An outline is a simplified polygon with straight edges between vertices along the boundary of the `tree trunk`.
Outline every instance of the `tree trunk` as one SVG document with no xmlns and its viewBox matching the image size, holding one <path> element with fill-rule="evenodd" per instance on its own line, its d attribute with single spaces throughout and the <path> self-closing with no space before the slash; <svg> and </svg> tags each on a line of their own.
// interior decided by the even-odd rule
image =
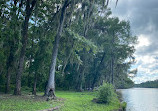
<svg viewBox="0 0 158 111">
<path fill-rule="evenodd" d="M 26 3 L 26 14 L 25 19 L 23 24 L 22 37 L 22 47 L 21 49 L 19 63 L 18 68 L 17 72 L 18 70 L 16 77 L 16 87 L 14 91 L 14 94 L 17 95 L 21 95 L 21 77 L 23 72 L 24 60 L 26 49 L 28 37 L 28 25 L 29 19 L 31 15 L 33 9 L 36 3 L 36 0 L 33 0 L 30 4 L 30 0 L 27 0 Z M 30 6 L 31 3 L 31 8 Z"/>
<path fill-rule="evenodd" d="M 14 58 L 14 53 L 13 55 L 14 51 L 13 45 L 14 45 L 13 41 L 10 42 L 11 47 L 10 48 L 10 52 L 7 62 L 7 73 L 6 77 L 7 79 L 6 84 L 5 93 L 9 93 L 10 91 L 10 82 L 11 74 L 13 66 Z"/>
<path fill-rule="evenodd" d="M 6 88 L 5 92 L 6 94 L 10 92 L 10 84 L 11 72 L 11 68 L 9 67 L 7 71 L 7 75 Z"/>
<path fill-rule="evenodd" d="M 57 32 L 57 34 L 55 38 L 55 42 L 53 48 L 52 55 L 52 59 L 50 69 L 49 77 L 47 87 L 45 92 L 45 96 L 46 95 L 48 96 L 50 91 L 52 91 L 50 92 L 54 94 L 50 94 L 54 96 L 53 99 L 55 96 L 55 70 L 56 62 L 58 51 L 60 38 L 62 33 L 63 27 L 65 20 L 66 7 L 68 3 L 68 0 L 65 0 L 65 2 L 62 8 L 61 13 L 59 25 Z"/>
<path fill-rule="evenodd" d="M 28 36 L 27 31 L 28 33 L 28 26 L 29 16 L 26 16 L 25 19 L 23 29 L 23 34 L 22 43 L 23 45 L 20 53 L 20 57 L 19 62 L 18 71 L 16 77 L 16 87 L 14 91 L 14 94 L 17 95 L 21 95 L 21 76 L 23 72 L 24 57 L 25 55 L 27 42 Z"/>
<path fill-rule="evenodd" d="M 100 75 L 99 72 L 100 68 L 103 63 L 105 56 L 106 53 L 104 52 L 100 63 L 95 72 L 94 78 L 92 84 L 92 89 L 94 89 L 95 84 L 98 79 L 99 75 Z"/>
<path fill-rule="evenodd" d="M 34 41 L 34 37 L 32 35 L 32 39 L 31 50 L 32 53 L 30 54 L 29 63 L 30 61 L 29 72 L 27 78 L 27 82 L 29 88 L 31 85 L 30 76 L 32 72 L 31 73 L 32 68 L 32 64 L 33 54 L 34 50 L 33 52 Z M 36 21 L 35 24 L 36 26 Z M 35 31 L 35 26 L 34 29 Z"/>
<path fill-rule="evenodd" d="M 114 41 L 115 43 L 114 39 L 114 35 L 115 37 L 114 32 L 113 30 L 112 42 L 112 46 L 111 57 L 111 83 L 114 84 Z"/>
<path fill-rule="evenodd" d="M 80 89 L 78 90 L 83 91 L 83 87 L 84 79 L 85 72 L 85 68 L 84 66 L 82 73 L 81 74 L 80 87 L 79 86 Z"/>
<path fill-rule="evenodd" d="M 83 90 L 83 85 L 84 79 L 85 67 L 83 66 L 81 66 L 81 70 L 82 70 L 79 74 L 78 76 L 76 89 L 77 91 L 82 92 Z"/>
<path fill-rule="evenodd" d="M 32 94 L 35 95 L 36 95 L 36 91 L 37 79 L 37 74 L 35 72 L 34 79 L 34 84 Z"/>
<path fill-rule="evenodd" d="M 114 59 L 112 54 L 111 61 L 111 83 L 114 84 Z"/>
<path fill-rule="evenodd" d="M 69 52 L 68 56 L 65 61 L 63 66 L 62 73 L 64 74 L 65 69 L 68 63 L 68 61 L 70 58 L 73 52 L 73 49 L 74 43 L 73 41 L 72 46 Z"/>
<path fill-rule="evenodd" d="M 6 62 L 7 66 L 7 76 L 6 74 L 7 79 L 6 84 L 5 93 L 9 93 L 10 91 L 10 86 L 11 72 L 12 74 L 14 67 L 13 69 L 14 63 L 14 54 L 16 51 L 15 44 L 16 38 L 15 40 L 16 36 L 15 38 L 15 33 L 17 29 L 17 27 L 14 23 L 13 28 L 11 25 L 11 29 L 12 27 L 14 32 L 14 38 L 13 36 L 11 40 L 10 37 L 8 41 L 10 49 L 9 52 L 10 53 L 8 58 L 7 59 L 7 64 Z M 17 22 L 16 15 L 17 17 L 16 13 L 17 9 L 15 8 L 16 6 L 15 4 L 15 7 L 13 9 L 13 13 L 11 14 L 12 18 L 13 21 Z"/>
</svg>

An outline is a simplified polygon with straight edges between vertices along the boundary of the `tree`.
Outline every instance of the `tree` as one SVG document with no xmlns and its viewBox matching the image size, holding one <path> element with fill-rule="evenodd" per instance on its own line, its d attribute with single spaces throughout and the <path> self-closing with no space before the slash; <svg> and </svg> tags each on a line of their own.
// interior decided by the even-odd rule
<svg viewBox="0 0 158 111">
<path fill-rule="evenodd" d="M 61 13 L 60 20 L 58 28 L 56 37 L 55 38 L 55 42 L 53 48 L 52 55 L 52 59 L 51 63 L 50 70 L 49 78 L 47 88 L 45 94 L 45 95 L 49 95 L 48 94 L 51 90 L 55 98 L 55 92 L 54 94 L 55 86 L 55 70 L 56 62 L 58 51 L 60 38 L 62 33 L 63 27 L 65 21 L 65 17 L 66 9 L 69 4 L 69 0 L 65 0 L 65 1 L 61 10 Z"/>
<path fill-rule="evenodd" d="M 25 14 L 25 18 L 23 23 L 22 36 L 22 49 L 21 47 L 19 62 L 18 69 L 16 77 L 16 87 L 14 91 L 14 94 L 17 95 L 21 95 L 21 78 L 23 71 L 24 64 L 24 60 L 26 49 L 28 37 L 28 25 L 30 17 L 34 8 L 36 4 L 37 0 L 31 0 L 33 1 L 27 0 L 26 3 Z M 14 1 L 15 5 L 17 1 Z M 22 0 L 21 2 L 23 2 Z"/>
<path fill-rule="evenodd" d="M 37 90 L 43 91 L 45 88 L 45 96 L 50 94 L 55 97 L 55 87 L 65 89 L 72 89 L 78 91 L 82 91 L 86 89 L 91 89 L 103 84 L 103 82 L 113 83 L 117 87 L 128 87 L 132 85 L 132 83 L 128 77 L 130 67 L 133 62 L 129 61 L 127 63 L 127 58 L 132 59 L 135 50 L 133 46 L 135 42 L 135 37 L 132 36 L 130 30 L 130 25 L 128 21 L 122 21 L 117 18 L 113 18 L 109 16 L 111 13 L 110 9 L 107 7 L 108 1 L 104 0 L 80 0 L 82 1 L 74 0 L 65 0 L 53 1 L 55 0 L 41 1 L 28 0 L 26 1 L 11 1 L 9 5 L 6 0 L 0 6 L 1 14 L 0 23 L 1 21 L 0 28 L 1 29 L 0 36 L 0 49 L 2 50 L 0 53 L 0 65 L 1 89 L 4 89 L 5 83 L 9 90 L 9 86 L 14 87 L 14 83 L 16 82 L 15 94 L 20 94 L 21 86 L 31 91 L 35 95 Z M 4 77 L 8 75 L 8 78 Z"/>
</svg>

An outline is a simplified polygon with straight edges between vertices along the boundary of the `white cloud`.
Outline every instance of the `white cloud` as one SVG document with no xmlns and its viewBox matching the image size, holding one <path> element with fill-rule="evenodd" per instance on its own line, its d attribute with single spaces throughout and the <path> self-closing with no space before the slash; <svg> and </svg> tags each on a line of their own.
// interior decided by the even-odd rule
<svg viewBox="0 0 158 111">
<path fill-rule="evenodd" d="M 158 61 L 155 56 L 147 55 L 136 55 L 136 61 L 137 61 L 135 65 L 136 65 L 138 69 L 138 73 L 137 75 L 133 80 L 137 83 L 143 82 L 147 81 L 154 80 L 158 79 L 158 67 L 157 69 L 158 65 Z"/>
<path fill-rule="evenodd" d="M 145 56 L 141 55 L 142 56 L 136 56 L 136 60 L 139 65 L 140 63 L 147 66 L 151 64 L 152 66 L 156 61 L 155 56 L 143 55 Z"/>
<path fill-rule="evenodd" d="M 158 76 L 153 75 L 155 76 L 142 75 L 144 76 L 138 76 L 134 78 L 133 77 L 133 81 L 137 84 L 144 82 L 146 82 L 148 80 L 152 81 L 158 79 Z"/>
<path fill-rule="evenodd" d="M 138 44 L 136 45 L 136 49 L 140 50 L 138 48 L 144 47 L 145 46 L 149 46 L 151 44 L 148 38 L 149 37 L 145 37 L 147 36 L 142 34 L 139 36 L 138 37 Z"/>
</svg>

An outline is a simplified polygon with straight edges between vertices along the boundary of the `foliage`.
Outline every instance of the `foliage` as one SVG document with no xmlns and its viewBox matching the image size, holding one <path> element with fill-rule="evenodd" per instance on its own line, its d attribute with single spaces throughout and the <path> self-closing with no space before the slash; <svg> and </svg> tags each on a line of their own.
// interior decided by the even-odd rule
<svg viewBox="0 0 158 111">
<path fill-rule="evenodd" d="M 98 102 L 103 103 L 109 104 L 109 103 L 113 101 L 113 99 L 117 97 L 115 92 L 114 89 L 113 85 L 108 83 L 103 83 L 103 85 L 98 88 L 97 95 Z"/>
<path fill-rule="evenodd" d="M 121 104 L 122 110 L 125 111 L 126 111 L 127 104 L 128 103 L 124 102 L 122 103 Z"/>
<path fill-rule="evenodd" d="M 0 3 L 0 91 L 7 93 L 12 93 L 14 88 L 16 88 L 18 93 L 16 94 L 21 94 L 20 89 L 24 90 L 23 94 L 32 92 L 35 96 L 37 91 L 45 91 L 48 81 L 51 63 L 54 65 L 53 73 L 55 74 L 55 85 L 57 89 L 82 91 L 91 90 L 95 87 L 101 85 L 97 94 L 100 102 L 109 103 L 107 104 L 96 104 L 91 101 L 94 97 L 94 93 L 88 92 L 84 92 L 80 93 L 76 92 L 56 92 L 57 96 L 60 97 L 65 98 L 64 105 L 60 110 L 67 111 L 81 110 L 92 111 L 101 111 L 106 110 L 108 111 L 118 109 L 119 103 L 113 88 L 127 88 L 133 86 L 133 82 L 127 77 L 129 76 L 131 64 L 135 63 L 133 54 L 135 50 L 134 45 L 136 42 L 136 36 L 132 35 L 129 21 L 123 21 L 116 17 L 111 17 L 112 12 L 107 6 L 109 0 L 34 0 L 2 0 Z M 0 100 L 1 110 L 40 110 L 52 107 L 53 102 L 35 101 L 31 98 L 27 99 L 22 97 L 8 96 Z M 57 58 L 51 59 L 54 53 L 52 50 L 56 48 L 56 54 Z M 54 39 L 59 35 L 59 39 Z M 105 80 L 107 83 L 102 84 Z M 57 40 L 61 41 L 57 44 Z M 54 83 L 53 79 L 50 83 Z M 65 14 L 61 13 L 65 11 Z"/>
<path fill-rule="evenodd" d="M 119 17 L 111 17 L 112 12 L 106 5 L 107 0 L 80 0 L 82 1 L 74 0 L 69 0 L 66 10 L 65 21 L 63 25 L 63 30 L 61 35 L 55 71 L 55 84 L 57 89 L 74 90 L 80 91 L 92 89 L 100 85 L 105 81 L 112 84 L 117 88 L 128 88 L 133 86 L 133 82 L 129 79 L 127 74 L 129 74 L 131 65 L 135 62 L 133 54 L 135 50 L 134 45 L 136 42 L 136 36 L 132 35 L 129 21 L 119 20 Z M 55 45 L 55 39 L 60 22 L 59 19 L 61 15 L 61 10 L 64 2 L 61 0 L 56 1 L 54 0 L 47 0 L 41 1 L 41 0 L 36 3 L 28 22 L 28 36 L 26 50 L 24 56 L 24 68 L 22 76 L 20 80 L 21 82 L 22 89 L 29 89 L 30 92 L 33 89 L 39 90 L 44 92 L 49 76 L 50 65 L 51 65 L 52 50 Z M 6 91 L 7 87 L 13 92 L 13 89 L 16 85 L 16 78 L 20 55 L 20 52 L 23 45 L 22 37 L 23 23 L 26 15 L 25 11 L 26 5 L 26 1 L 18 1 L 2 0 L 0 3 L 0 64 L 0 83 L 1 91 Z"/>
<path fill-rule="evenodd" d="M 138 84 L 135 84 L 135 87 L 139 87 L 148 88 L 158 88 L 158 80 L 153 80 L 155 81 L 149 81 Z"/>
<path fill-rule="evenodd" d="M 115 82 L 115 87 L 119 89 L 123 89 L 130 88 L 134 87 L 134 83 L 130 78 L 126 77 L 125 77 L 120 78 L 125 80 L 124 81 L 120 81 L 118 80 L 117 82 L 117 78 Z"/>
</svg>

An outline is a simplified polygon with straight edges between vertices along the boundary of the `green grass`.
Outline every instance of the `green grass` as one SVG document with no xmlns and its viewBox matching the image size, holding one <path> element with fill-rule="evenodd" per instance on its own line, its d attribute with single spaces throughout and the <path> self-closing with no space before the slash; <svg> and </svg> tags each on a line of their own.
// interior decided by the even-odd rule
<svg viewBox="0 0 158 111">
<path fill-rule="evenodd" d="M 95 93 L 93 92 L 76 92 L 62 91 L 58 91 L 57 90 L 56 95 L 58 98 L 64 98 L 61 100 L 50 101 L 48 102 L 46 101 L 41 98 L 32 98 L 32 96 L 29 96 L 25 94 L 24 96 L 20 96 L 4 95 L 0 95 L 0 111 L 34 111 L 46 109 L 52 108 L 56 106 L 61 106 L 60 109 L 60 111 L 110 111 L 115 109 L 119 109 L 120 105 L 119 100 L 116 98 L 109 104 L 108 105 L 104 104 L 99 104 L 92 102 L 93 98 L 95 98 Z M 37 93 L 41 95 L 43 93 Z"/>
<path fill-rule="evenodd" d="M 56 94 L 58 97 L 65 98 L 64 106 L 62 108 L 61 106 L 61 111 L 110 111 L 115 109 L 119 109 L 120 104 L 118 99 L 117 98 L 113 98 L 115 99 L 109 104 L 108 105 L 104 104 L 99 104 L 92 102 L 93 98 L 95 98 L 95 93 L 93 92 L 57 92 Z"/>
<path fill-rule="evenodd" d="M 27 96 L 29 95 L 20 96 L 4 95 L 0 95 L 0 111 L 34 111 L 47 109 L 52 108 L 59 105 L 61 103 L 57 101 L 51 101 L 47 102 L 45 99 L 39 98 L 34 98 Z"/>
</svg>

